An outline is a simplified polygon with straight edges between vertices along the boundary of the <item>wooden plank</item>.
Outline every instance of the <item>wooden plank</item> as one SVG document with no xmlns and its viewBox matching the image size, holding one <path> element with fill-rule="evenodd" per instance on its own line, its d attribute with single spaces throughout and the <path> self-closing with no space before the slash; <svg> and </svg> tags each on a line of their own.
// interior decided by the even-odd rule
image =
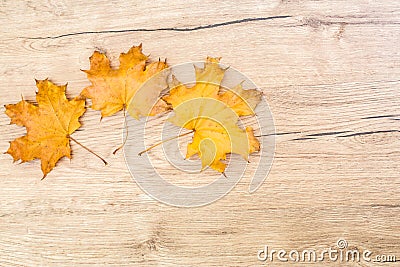
<svg viewBox="0 0 400 267">
<path fill-rule="evenodd" d="M 107 167 L 80 147 L 72 144 L 73 160 L 62 159 L 45 180 L 41 181 L 39 161 L 13 165 L 10 155 L 0 154 L 0 266 L 79 266 L 100 265 L 135 266 L 266 266 L 257 259 L 257 252 L 265 245 L 278 249 L 322 249 L 333 247 L 339 238 L 347 240 L 350 248 L 369 249 L 375 254 L 400 255 L 399 231 L 400 189 L 400 119 L 400 63 L 399 44 L 400 4 L 395 1 L 245 1 L 240 3 L 205 1 L 162 1 L 146 3 L 142 1 L 34 1 L 4 1 L 0 3 L 0 23 L 2 30 L 0 46 L 0 137 L 0 151 L 6 151 L 10 141 L 24 133 L 23 128 L 10 124 L 2 105 L 19 101 L 21 93 L 26 100 L 34 100 L 34 79 L 49 78 L 59 84 L 68 83 L 68 96 L 74 96 L 90 83 L 79 69 L 88 69 L 88 58 L 95 49 L 105 51 L 116 63 L 118 54 L 141 42 L 145 51 L 155 60 L 166 57 L 171 65 L 204 59 L 207 55 L 222 56 L 222 62 L 236 68 L 249 77 L 263 90 L 274 116 L 276 131 L 276 153 L 270 175 L 258 191 L 252 195 L 247 192 L 254 165 L 250 165 L 249 172 L 228 195 L 216 202 L 200 208 L 183 209 L 164 205 L 146 195 L 133 181 L 125 164 L 123 153 L 111 154 L 122 141 L 123 118 L 121 113 L 100 121 L 99 113 L 89 109 L 82 119 L 83 128 L 73 136 L 106 158 L 111 163 Z M 191 180 L 164 161 L 155 167 L 177 183 L 203 183 L 202 175 L 193 175 Z M 376 262 L 342 263 L 347 266 L 378 266 Z M 153 124 L 159 128 L 164 121 L 157 117 Z M 161 157 L 162 150 L 152 151 L 153 158 Z M 275 260 L 267 265 L 278 266 L 285 264 Z M 210 180 L 215 174 L 208 169 L 205 174 Z M 324 265 L 337 266 L 337 262 L 326 261 Z"/>
</svg>

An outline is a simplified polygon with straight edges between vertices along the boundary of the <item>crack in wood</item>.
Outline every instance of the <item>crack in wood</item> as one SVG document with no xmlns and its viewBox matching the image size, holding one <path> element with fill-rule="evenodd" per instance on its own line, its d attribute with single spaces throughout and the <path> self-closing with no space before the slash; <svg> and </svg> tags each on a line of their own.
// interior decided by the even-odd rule
<svg viewBox="0 0 400 267">
<path fill-rule="evenodd" d="M 383 133 L 389 133 L 400 132 L 400 130 L 381 130 L 379 131 L 371 131 L 355 133 L 352 133 L 354 131 L 343 131 L 327 132 L 311 134 L 305 135 L 304 137 L 300 137 L 291 139 L 291 141 L 313 140 L 317 137 L 325 136 L 336 135 L 336 137 L 351 137 L 356 136 L 367 135 Z M 339 135 L 346 133 L 351 133 L 352 134 Z M 381 116 L 377 116 L 375 117 L 379 117 Z"/>
<path fill-rule="evenodd" d="M 345 135 L 337 136 L 340 137 L 351 137 L 356 136 L 367 135 L 383 133 L 389 133 L 400 132 L 400 130 L 382 130 L 378 131 L 374 131 L 362 132 L 356 133 Z"/>
<path fill-rule="evenodd" d="M 353 132 L 351 131 L 338 131 L 334 132 L 325 132 L 321 133 L 309 134 L 305 136 L 314 137 L 323 136 L 336 135 L 346 133 Z"/>
<path fill-rule="evenodd" d="M 383 115 L 371 116 L 360 118 L 363 119 L 372 119 L 387 118 L 400 117 L 400 114 L 392 114 L 390 115 Z"/>
<path fill-rule="evenodd" d="M 149 29 L 143 28 L 132 29 L 114 30 L 92 31 L 87 31 L 71 33 L 63 34 L 55 36 L 35 37 L 20 37 L 18 38 L 35 39 L 55 39 L 72 36 L 90 34 L 97 34 L 114 33 L 137 32 L 144 32 L 165 31 L 169 31 L 186 32 L 208 29 L 230 25 L 250 22 L 257 21 L 264 21 L 269 20 L 290 18 L 293 16 L 285 15 L 280 15 L 278 16 L 247 18 L 229 21 L 219 23 L 189 27 L 182 28 L 178 27 L 152 28 L 147 28 Z"/>
<path fill-rule="evenodd" d="M 308 140 L 313 140 L 318 138 L 310 137 L 299 137 L 301 138 L 297 138 L 291 139 L 291 141 L 295 141 Z"/>
</svg>

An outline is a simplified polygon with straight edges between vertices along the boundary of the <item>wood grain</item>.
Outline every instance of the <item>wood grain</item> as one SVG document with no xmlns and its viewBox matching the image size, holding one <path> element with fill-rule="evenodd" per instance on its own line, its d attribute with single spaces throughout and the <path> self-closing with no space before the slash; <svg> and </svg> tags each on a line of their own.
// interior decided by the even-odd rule
<svg viewBox="0 0 400 267">
<path fill-rule="evenodd" d="M 74 96 L 89 84 L 81 70 L 89 67 L 88 58 L 95 49 L 103 50 L 116 62 L 119 53 L 136 44 L 143 43 L 144 51 L 155 59 L 166 57 L 171 65 L 201 59 L 208 55 L 222 57 L 222 62 L 236 68 L 248 76 L 263 90 L 274 116 L 276 131 L 276 153 L 270 175 L 259 190 L 252 195 L 247 192 L 250 177 L 245 177 L 227 196 L 212 204 L 198 208 L 176 208 L 159 203 L 148 196 L 133 182 L 125 165 L 123 154 L 111 155 L 122 139 L 123 118 L 121 114 L 106 118 L 99 124 L 100 113 L 89 109 L 82 119 L 83 127 L 73 136 L 106 158 L 111 163 L 106 166 L 73 143 L 73 160 L 62 159 L 43 182 L 38 161 L 13 165 L 10 155 L 0 154 L 0 266 L 279 266 L 285 264 L 278 261 L 264 263 L 257 260 L 257 252 L 265 245 L 278 249 L 321 249 L 334 246 L 339 238 L 347 239 L 350 248 L 369 249 L 375 254 L 400 255 L 400 33 L 400 5 L 398 1 L 322 1 L 300 0 L 243 1 L 236 3 L 225 1 L 48 1 L 1 1 L 0 74 L 0 97 L 2 105 L 16 102 L 22 97 L 34 101 L 35 79 L 49 78 L 59 84 L 68 83 L 68 96 Z M 0 111 L 0 151 L 6 151 L 10 141 L 24 133 L 24 128 L 11 125 L 1 106 Z M 400 266 L 396 263 L 342 263 L 341 266 Z M 167 162 L 158 168 L 174 171 Z M 308 266 L 312 263 L 292 263 L 293 266 Z M 188 178 L 183 175 L 176 175 L 177 182 Z M 329 266 L 339 266 L 338 262 L 323 262 Z"/>
</svg>

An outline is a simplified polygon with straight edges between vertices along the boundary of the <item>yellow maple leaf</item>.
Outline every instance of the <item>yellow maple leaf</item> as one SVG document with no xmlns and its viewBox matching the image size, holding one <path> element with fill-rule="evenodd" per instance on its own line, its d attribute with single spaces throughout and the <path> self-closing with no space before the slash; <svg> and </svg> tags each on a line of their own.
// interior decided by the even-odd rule
<svg viewBox="0 0 400 267">
<path fill-rule="evenodd" d="M 38 90 L 36 97 L 38 105 L 31 104 L 24 100 L 20 101 L 19 103 L 6 105 L 6 109 L 5 113 L 11 118 L 11 122 L 20 126 L 25 126 L 27 130 L 27 134 L 12 141 L 7 152 L 13 157 L 14 161 L 19 160 L 25 162 L 37 159 L 41 159 L 41 167 L 44 177 L 52 170 L 59 159 L 65 156 L 71 159 L 70 139 L 70 135 L 81 126 L 78 119 L 85 111 L 85 101 L 77 98 L 69 101 L 65 96 L 66 85 L 58 86 L 47 80 L 36 81 L 36 85 Z"/>
<path fill-rule="evenodd" d="M 254 90 L 243 90 L 241 84 L 230 90 L 222 92 L 220 84 L 224 76 L 225 70 L 218 65 L 219 58 L 207 58 L 204 68 L 195 68 L 196 74 L 196 84 L 189 88 L 175 80 L 175 87 L 171 89 L 169 95 L 162 98 L 172 106 L 175 114 L 169 121 L 176 125 L 194 131 L 192 143 L 188 144 L 186 158 L 199 154 L 202 162 L 202 170 L 208 166 L 220 172 L 224 172 L 227 165 L 220 160 L 226 160 L 226 154 L 231 153 L 241 154 L 247 161 L 249 154 L 259 150 L 260 144 L 253 134 L 253 130 L 250 126 L 243 130 L 237 124 L 239 116 L 250 115 L 254 115 L 254 109 L 261 99 L 261 92 Z"/>
<path fill-rule="evenodd" d="M 146 82 L 149 78 L 168 67 L 166 63 L 160 61 L 147 64 L 148 57 L 142 53 L 142 45 L 138 46 L 134 46 L 126 53 L 121 53 L 119 58 L 120 64 L 118 69 L 111 68 L 109 60 L 106 55 L 96 51 L 90 58 L 90 70 L 84 70 L 92 84 L 91 86 L 85 88 L 81 93 L 81 96 L 92 99 L 92 108 L 96 110 L 101 110 L 102 117 L 110 116 L 121 110 L 126 110 L 130 104 L 133 106 L 136 104 L 143 105 L 143 103 L 131 103 L 132 99 L 142 84 Z M 153 111 L 160 112 L 168 107 L 161 100 Z M 166 87 L 159 83 L 151 90 L 157 91 L 156 96 Z M 146 116 L 151 114 L 143 114 L 139 111 L 130 113 L 136 118 L 140 115 Z M 149 99 L 147 101 L 152 104 L 153 99 Z"/>
</svg>

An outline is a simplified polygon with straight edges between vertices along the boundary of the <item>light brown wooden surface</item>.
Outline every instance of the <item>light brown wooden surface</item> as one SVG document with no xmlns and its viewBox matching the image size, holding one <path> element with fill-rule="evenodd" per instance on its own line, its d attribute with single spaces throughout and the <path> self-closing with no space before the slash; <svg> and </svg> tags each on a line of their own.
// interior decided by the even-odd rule
<svg viewBox="0 0 400 267">
<path fill-rule="evenodd" d="M 0 266 L 266 266 L 257 259 L 257 252 L 265 245 L 278 249 L 319 249 L 334 247 L 338 238 L 346 239 L 351 248 L 368 249 L 378 254 L 400 255 L 400 5 L 398 1 L 313 1 L 309 0 L 267 1 L 173 1 L 0 1 L 0 75 L 0 151 L 7 151 L 9 141 L 25 133 L 24 128 L 10 124 L 2 105 L 19 101 L 22 94 L 26 100 L 34 100 L 35 79 L 49 78 L 59 84 L 68 83 L 68 96 L 75 96 L 89 83 L 80 69 L 88 69 L 88 58 L 95 49 L 106 51 L 114 60 L 131 46 L 143 43 L 144 51 L 154 59 L 166 57 L 171 65 L 201 59 L 208 55 L 222 57 L 222 62 L 241 70 L 264 91 L 274 116 L 277 135 L 276 153 L 270 175 L 258 191 L 252 195 L 247 192 L 249 179 L 243 179 L 227 196 L 212 204 L 198 208 L 177 208 L 162 204 L 148 197 L 132 180 L 126 167 L 122 152 L 113 157 L 112 152 L 122 140 L 123 117 L 121 113 L 99 122 L 100 112 L 89 110 L 82 118 L 83 127 L 73 136 L 103 156 L 111 163 L 107 166 L 73 143 L 73 160 L 62 159 L 54 170 L 42 181 L 39 161 L 14 165 L 9 154 L 0 154 Z M 399 266 L 399 262 L 382 264 L 361 262 L 341 264 L 345 266 Z M 285 263 L 290 266 L 318 266 L 314 263 Z M 254 21 L 225 23 L 254 17 Z M 336 266 L 340 263 L 326 261 L 323 265 Z M 275 261 L 267 266 L 286 264 Z M 176 176 L 177 182 L 188 177 Z M 162 168 L 171 168 L 166 161 Z"/>
</svg>

